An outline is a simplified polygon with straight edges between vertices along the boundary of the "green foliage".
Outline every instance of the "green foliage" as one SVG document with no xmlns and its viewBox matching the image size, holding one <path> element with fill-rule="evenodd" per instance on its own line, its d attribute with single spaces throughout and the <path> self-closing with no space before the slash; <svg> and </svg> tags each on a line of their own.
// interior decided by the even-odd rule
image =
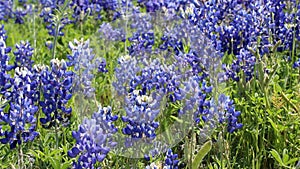
<svg viewBox="0 0 300 169">
<path fill-rule="evenodd" d="M 212 143 L 211 141 L 207 141 L 200 149 L 196 156 L 195 157 L 192 163 L 192 169 L 197 169 L 199 168 L 202 161 L 204 157 L 208 154 L 212 147 Z"/>
</svg>

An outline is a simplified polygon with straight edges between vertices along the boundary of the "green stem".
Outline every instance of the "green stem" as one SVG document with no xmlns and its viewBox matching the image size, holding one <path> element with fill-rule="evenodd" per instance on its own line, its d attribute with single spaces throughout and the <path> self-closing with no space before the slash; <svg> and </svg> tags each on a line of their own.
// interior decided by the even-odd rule
<svg viewBox="0 0 300 169">
<path fill-rule="evenodd" d="M 269 109 L 270 107 L 270 103 L 268 95 L 268 89 L 266 85 L 264 88 L 264 95 L 266 103 L 266 108 Z"/>
<path fill-rule="evenodd" d="M 64 15 L 64 11 L 65 11 L 69 3 L 69 0 L 65 3 L 65 6 L 63 7 L 61 12 L 60 13 L 59 17 L 58 17 L 56 22 L 58 23 L 55 23 L 55 33 L 53 45 L 52 52 L 52 59 L 55 59 L 55 52 L 57 41 L 57 40 L 59 29 L 61 22 L 62 19 Z"/>
<path fill-rule="evenodd" d="M 58 130 L 57 125 L 59 124 L 55 124 L 55 133 L 56 145 L 56 149 L 60 148 L 59 147 L 59 141 Z"/>
<path fill-rule="evenodd" d="M 18 147 L 18 153 L 19 151 L 18 156 L 19 156 L 18 163 L 19 169 L 22 169 L 23 167 L 23 154 L 22 147 L 20 144 Z"/>
<path fill-rule="evenodd" d="M 58 33 L 59 27 L 60 22 L 58 23 L 57 24 L 55 28 L 55 34 L 53 43 L 52 52 L 52 59 L 55 59 L 55 52 L 57 40 Z"/>
<path fill-rule="evenodd" d="M 297 112 L 299 112 L 299 108 L 293 103 L 289 100 L 291 99 L 287 99 L 289 98 L 282 92 L 280 93 L 284 100 L 291 106 L 292 106 L 293 109 Z"/>
<path fill-rule="evenodd" d="M 192 128 L 192 133 L 190 134 L 192 134 L 191 138 L 190 151 L 191 149 L 190 154 L 190 159 L 189 160 L 190 164 L 190 168 L 192 169 L 193 157 L 194 149 L 193 148 L 194 144 L 193 146 L 194 138 L 194 125 Z"/>
</svg>

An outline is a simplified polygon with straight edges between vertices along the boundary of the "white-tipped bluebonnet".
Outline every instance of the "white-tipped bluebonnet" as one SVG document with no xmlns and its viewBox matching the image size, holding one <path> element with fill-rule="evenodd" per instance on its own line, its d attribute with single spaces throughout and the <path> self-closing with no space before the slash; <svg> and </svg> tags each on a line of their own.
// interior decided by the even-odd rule
<svg viewBox="0 0 300 169">
<path fill-rule="evenodd" d="M 53 47 L 53 42 L 51 41 L 47 41 L 46 40 L 45 45 L 50 51 Z"/>
<path fill-rule="evenodd" d="M 130 44 L 127 48 L 129 52 L 129 55 L 137 57 L 145 57 L 152 52 L 152 46 L 153 48 L 155 42 L 154 29 L 154 24 L 151 22 L 153 18 L 154 17 L 150 15 L 152 14 L 146 14 L 134 13 L 129 17 L 124 19 L 127 19 L 128 25 L 130 29 L 133 33 L 127 38 L 131 43 Z"/>
<path fill-rule="evenodd" d="M 164 165 L 164 169 L 178 169 L 179 160 L 177 160 L 178 156 L 178 155 L 173 153 L 171 149 L 170 148 L 167 152 L 165 161 Z"/>
<path fill-rule="evenodd" d="M 192 88 L 197 87 L 197 81 L 189 86 L 185 84 L 183 72 L 182 72 L 177 69 L 181 65 L 163 65 L 157 58 L 148 63 L 146 60 L 143 64 L 138 64 L 134 67 L 141 67 L 129 73 L 130 78 L 127 84 L 124 84 L 122 92 L 126 92 L 124 108 L 126 112 L 126 116 L 122 116 L 122 121 L 126 123 L 126 125 L 123 129 L 123 134 L 128 135 L 125 144 L 127 147 L 134 146 L 136 141 L 137 142 L 141 140 L 153 141 L 156 137 L 156 130 L 159 126 L 159 120 L 157 118 L 159 114 L 164 112 L 164 108 L 162 110 L 161 107 L 166 107 L 170 103 L 182 102 L 185 104 L 179 114 L 181 115 L 189 111 L 193 111 L 194 107 L 187 104 L 196 104 L 196 99 L 191 96 L 186 95 L 193 95 Z M 131 60 L 129 56 L 127 60 Z M 185 82 L 189 84 L 189 81 Z M 186 85 L 186 87 L 182 86 Z"/>
<path fill-rule="evenodd" d="M 286 8 L 286 4 L 282 1 L 277 0 L 265 1 L 257 1 L 253 0 L 241 2 L 235 0 L 231 1 L 223 1 L 219 2 L 215 1 L 208 1 L 196 7 L 194 13 L 190 15 L 190 18 L 193 23 L 197 23 L 204 33 L 206 33 L 209 38 L 214 41 L 217 46 L 219 40 L 220 42 L 218 48 L 223 52 L 238 54 L 240 49 L 249 47 L 254 43 L 259 41 L 260 37 L 265 38 L 258 46 L 261 54 L 269 53 L 268 46 L 273 45 L 278 41 L 281 40 L 282 44 L 278 49 L 291 49 L 294 38 L 293 37 L 293 32 L 296 31 L 299 26 L 293 18 L 295 18 L 296 12 L 291 12 L 291 10 Z M 293 9 L 297 9 L 296 3 L 292 2 Z"/>
<path fill-rule="evenodd" d="M 146 166 L 145 169 L 158 169 L 158 167 L 155 163 L 151 163 L 151 164 Z"/>
<path fill-rule="evenodd" d="M 16 17 L 15 23 L 23 24 L 24 22 L 23 17 L 26 16 L 27 12 L 20 8 L 17 8 L 15 12 L 14 13 L 15 19 Z"/>
<path fill-rule="evenodd" d="M 33 52 L 34 49 L 31 46 L 29 42 L 27 42 L 21 41 L 20 43 L 16 45 L 16 49 L 18 49 L 14 52 L 15 58 L 15 67 L 25 67 L 30 70 L 32 67 L 33 62 L 31 58 L 32 58 Z"/>
<path fill-rule="evenodd" d="M 1 25 L 0 30 L 0 36 L 4 42 L 6 41 L 7 37 L 6 32 L 4 28 L 4 25 Z"/>
<path fill-rule="evenodd" d="M 68 66 L 73 66 L 75 74 L 74 75 L 74 92 L 78 92 L 82 94 L 84 94 L 84 96 L 91 97 L 95 94 L 95 90 L 93 86 L 92 87 L 92 82 L 95 77 L 95 72 L 107 72 L 106 66 L 106 62 L 104 58 L 97 58 L 94 53 L 92 48 L 90 46 L 90 40 L 84 41 L 83 40 L 79 41 L 75 39 L 74 44 L 70 42 L 69 45 L 70 49 L 72 50 L 72 54 L 67 56 L 69 61 L 67 62 Z"/>
<path fill-rule="evenodd" d="M 93 3 L 88 0 L 71 0 L 69 5 L 70 5 L 71 8 L 73 8 L 73 12 L 72 17 L 76 19 L 77 20 L 82 20 L 85 14 L 86 15 L 87 15 L 91 13 L 93 9 L 91 8 L 93 5 Z"/>
<path fill-rule="evenodd" d="M 147 96 L 143 91 L 139 90 L 134 90 L 129 94 L 128 98 L 126 98 L 125 104 L 126 116 L 122 116 L 122 121 L 127 123 L 126 127 L 122 129 L 123 133 L 123 134 L 131 136 L 129 140 L 127 141 L 131 142 L 131 138 L 134 140 L 132 141 L 137 140 L 143 138 L 154 139 L 156 135 L 155 131 L 159 125 L 159 123 L 155 121 L 156 116 L 159 114 L 160 110 L 160 104 L 161 96 L 156 96 L 159 94 L 152 93 L 151 95 Z"/>
<path fill-rule="evenodd" d="M 105 73 L 109 71 L 106 69 L 107 63 L 106 65 L 106 60 L 103 58 L 100 59 L 102 60 L 97 59 L 96 61 L 97 69 L 98 67 L 98 72 L 103 73 Z"/>
<path fill-rule="evenodd" d="M 173 149 L 168 149 L 166 153 L 165 159 L 162 165 L 163 165 L 163 169 L 178 169 L 179 167 L 179 163 L 180 161 L 178 159 L 178 154 L 174 154 L 172 150 Z M 160 165 L 156 165 L 154 162 L 152 163 L 151 164 L 146 166 L 145 169 L 156 169 L 160 168 L 158 166 Z"/>
<path fill-rule="evenodd" d="M 132 78 L 136 75 L 136 73 L 140 71 L 137 60 L 129 55 L 127 55 L 120 57 L 118 60 L 119 67 L 115 68 L 115 72 L 116 80 L 113 84 L 114 88 L 115 88 L 116 92 L 119 96 L 126 96 L 127 93 L 129 89 L 129 83 Z M 125 70 L 127 71 L 124 71 Z"/>
<path fill-rule="evenodd" d="M 0 4 L 0 20 L 2 20 L 6 21 L 13 16 L 12 14 L 12 10 L 13 2 L 12 0 L 8 0 L 6 1 L 1 1 Z"/>
<path fill-rule="evenodd" d="M 76 145 L 72 149 L 68 151 L 68 155 L 72 158 L 79 156 L 77 161 L 73 163 L 73 167 L 77 169 L 82 168 L 94 168 L 94 165 L 98 162 L 102 162 L 106 156 L 109 152 L 117 143 L 113 141 L 113 134 L 117 132 L 117 128 L 112 123 L 117 120 L 118 116 L 112 114 L 112 110 L 111 107 L 99 107 L 98 111 L 93 114 L 91 118 L 85 118 L 82 123 L 78 128 L 78 131 L 73 131 L 72 134 L 73 137 L 76 141 Z"/>
<path fill-rule="evenodd" d="M 13 65 L 9 65 L 8 62 L 9 62 L 9 58 L 8 53 L 12 52 L 11 51 L 11 48 L 6 46 L 6 42 L 5 41 L 6 37 L 4 29 L 3 28 L 1 32 L 2 34 L 0 37 L 0 74 L 0 90 L 1 94 L 5 94 L 6 91 L 11 87 L 12 83 L 12 79 L 8 73 L 8 71 L 12 70 L 13 69 Z"/>
<path fill-rule="evenodd" d="M 48 67 L 41 71 L 42 91 L 44 100 L 40 101 L 40 105 L 44 114 L 44 117 L 40 118 L 41 123 L 46 127 L 50 127 L 54 125 L 58 125 L 62 123 L 62 125 L 66 125 L 69 123 L 69 119 L 71 115 L 72 108 L 67 105 L 72 96 L 73 72 L 67 70 L 67 65 L 64 60 L 52 59 L 50 68 Z"/>
<path fill-rule="evenodd" d="M 62 31 L 65 26 L 66 25 L 71 23 L 71 21 L 68 17 L 66 13 L 67 5 L 69 4 L 64 4 L 65 2 L 65 0 L 57 0 L 55 1 L 51 0 L 42 0 L 41 2 L 42 6 L 42 10 L 40 14 L 40 18 L 41 16 L 46 24 L 46 27 L 48 30 L 49 35 L 54 36 L 64 36 L 64 34 Z"/>
<path fill-rule="evenodd" d="M 5 94 L 5 95 L 10 101 L 10 107 L 8 113 L 1 112 L 0 119 L 8 125 L 9 125 L 9 129 L 0 134 L 5 137 L 0 139 L 1 143 L 5 144 L 9 143 L 11 149 L 15 148 L 19 143 L 19 145 L 23 142 L 33 141 L 36 136 L 38 136 L 38 132 L 36 130 L 36 122 L 35 113 L 39 110 L 34 98 L 37 88 L 36 84 L 34 81 L 32 73 L 25 67 L 17 67 L 15 70 L 15 75 L 13 80 L 12 91 Z"/>
<path fill-rule="evenodd" d="M 18 3 L 16 3 L 12 0 L 7 0 L 5 1 L 1 1 L 0 4 L 0 20 L 2 20 L 6 21 L 11 18 L 15 20 L 15 23 L 19 24 L 23 24 L 24 22 L 24 17 L 29 13 L 32 11 L 32 6 L 31 4 L 27 4 L 26 1 L 18 1 Z"/>
</svg>

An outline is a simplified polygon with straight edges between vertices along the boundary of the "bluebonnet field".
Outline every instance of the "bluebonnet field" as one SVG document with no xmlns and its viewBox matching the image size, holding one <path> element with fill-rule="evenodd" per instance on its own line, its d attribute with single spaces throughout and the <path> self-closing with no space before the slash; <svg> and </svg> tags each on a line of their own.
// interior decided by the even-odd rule
<svg viewBox="0 0 300 169">
<path fill-rule="evenodd" d="M 130 169 L 141 168 L 147 169 L 252 168 L 291 168 L 296 169 L 300 167 L 300 0 L 90 0 L 0 0 L 0 126 L 0 168 L 33 168 L 37 169 L 96 168 Z"/>
</svg>

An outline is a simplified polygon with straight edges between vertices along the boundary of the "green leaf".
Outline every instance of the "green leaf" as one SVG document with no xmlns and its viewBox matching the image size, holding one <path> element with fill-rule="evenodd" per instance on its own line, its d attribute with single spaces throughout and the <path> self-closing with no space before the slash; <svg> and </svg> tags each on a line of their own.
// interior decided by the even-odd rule
<svg viewBox="0 0 300 169">
<path fill-rule="evenodd" d="M 194 159 L 192 163 L 192 169 L 199 169 L 201 163 L 203 159 L 208 153 L 211 150 L 212 146 L 212 141 L 210 140 L 206 142 L 201 148 Z"/>
<path fill-rule="evenodd" d="M 40 158 L 40 154 L 36 152 L 33 150 L 29 150 L 29 153 L 38 159 Z"/>
<path fill-rule="evenodd" d="M 49 160 L 53 169 L 60 169 L 61 168 L 60 163 L 60 161 L 54 158 L 48 158 L 51 160 Z"/>
<path fill-rule="evenodd" d="M 276 132 L 277 134 L 278 132 L 278 127 L 277 126 L 270 117 L 267 117 L 268 121 L 272 124 L 271 125 Z"/>
<path fill-rule="evenodd" d="M 286 148 L 285 150 L 284 148 L 283 153 L 283 163 L 286 164 L 289 160 L 289 156 Z"/>
<path fill-rule="evenodd" d="M 176 117 L 172 115 L 170 117 L 180 123 L 183 123 L 183 120 L 178 118 L 179 117 Z"/>
<path fill-rule="evenodd" d="M 60 169 L 64 169 L 71 168 L 69 167 L 73 164 L 71 162 L 67 162 L 63 164 L 62 164 Z"/>
<path fill-rule="evenodd" d="M 291 158 L 288 162 L 284 163 L 287 165 L 297 162 L 299 158 L 294 158 L 292 160 Z"/>
<path fill-rule="evenodd" d="M 274 54 L 275 52 L 276 54 L 277 49 L 281 44 L 282 43 L 280 39 L 278 42 L 277 40 L 277 42 L 274 46 L 272 50 Z"/>
<path fill-rule="evenodd" d="M 273 148 L 270 152 L 275 159 L 281 166 L 285 166 L 278 152 L 274 149 Z"/>
</svg>

